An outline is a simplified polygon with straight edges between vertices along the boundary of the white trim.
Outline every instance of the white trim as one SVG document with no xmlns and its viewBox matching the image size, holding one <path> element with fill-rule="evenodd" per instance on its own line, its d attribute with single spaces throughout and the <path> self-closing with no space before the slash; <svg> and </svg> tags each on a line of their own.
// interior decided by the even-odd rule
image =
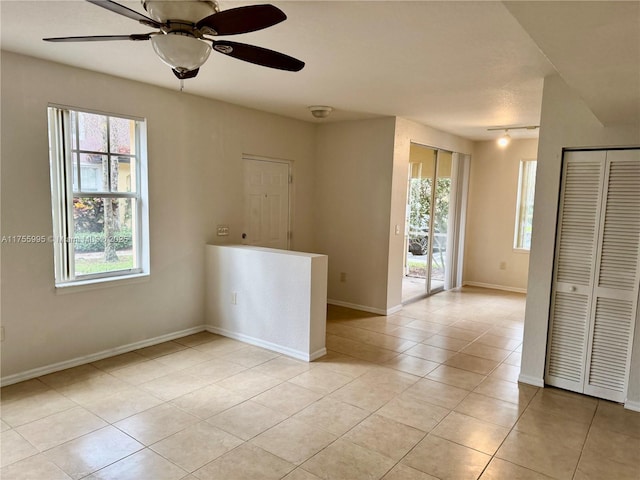
<svg viewBox="0 0 640 480">
<path fill-rule="evenodd" d="M 252 345 L 261 347 L 273 351 L 301 360 L 310 362 L 327 354 L 326 347 L 310 353 L 293 349 L 244 334 L 227 330 L 216 326 L 206 325 L 206 330 L 210 332 L 247 343 Z"/>
<path fill-rule="evenodd" d="M 4 387 L 8 385 L 35 378 L 62 370 L 93 362 L 142 348 L 154 345 L 204 331 L 206 330 L 205 325 L 201 325 L 187 329 L 132 343 L 80 357 L 33 369 L 23 372 L 3 377 L 0 380 L 0 385 Z"/>
<path fill-rule="evenodd" d="M 52 103 L 48 103 L 48 107 L 64 110 L 70 110 L 99 115 L 106 116 L 113 116 L 135 121 L 140 122 L 146 122 L 146 118 L 138 116 L 133 115 L 110 112 L 94 109 L 89 109 L 85 107 L 78 107 L 65 104 Z"/>
<path fill-rule="evenodd" d="M 367 312 L 374 313 L 380 315 L 390 315 L 402 311 L 402 305 L 397 305 L 388 309 L 381 309 L 373 307 L 345 302 L 337 300 L 329 299 L 328 298 L 327 303 L 332 305 L 344 307 Z"/>
<path fill-rule="evenodd" d="M 523 374 L 520 374 L 518 378 L 518 382 L 526 384 L 544 388 L 544 380 L 541 378 L 531 376 Z"/>
<path fill-rule="evenodd" d="M 640 402 L 636 401 L 628 400 L 627 398 L 624 403 L 624 408 L 632 411 L 639 412 L 640 412 Z"/>
<path fill-rule="evenodd" d="M 309 361 L 313 361 L 326 355 L 327 354 L 327 350 L 325 347 L 314 352 L 309 355 Z"/>
<path fill-rule="evenodd" d="M 149 281 L 149 273 L 136 273 L 134 274 L 120 275 L 116 276 L 96 278 L 88 280 L 77 281 L 66 283 L 62 283 L 55 285 L 55 291 L 56 295 L 64 294 L 68 294 L 100 289 L 107 287 L 111 287 L 142 283 Z"/>
<path fill-rule="evenodd" d="M 514 287 L 501 285 L 482 283 L 484 282 L 464 281 L 462 286 L 471 286 L 491 289 L 507 291 L 526 294 L 528 289 L 524 288 Z"/>
</svg>

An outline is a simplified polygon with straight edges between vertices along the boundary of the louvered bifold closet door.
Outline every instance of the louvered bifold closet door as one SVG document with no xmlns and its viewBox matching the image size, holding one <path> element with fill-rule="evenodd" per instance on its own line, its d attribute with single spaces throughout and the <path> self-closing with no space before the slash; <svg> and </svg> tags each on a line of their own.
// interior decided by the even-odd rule
<svg viewBox="0 0 640 480">
<path fill-rule="evenodd" d="M 587 372 L 585 380 L 584 393 L 619 402 L 624 401 L 628 378 L 640 280 L 639 256 L 640 242 L 640 150 L 617 150 L 607 152 L 603 202 L 599 236 L 599 250 L 595 275 L 596 281 L 593 294 L 588 355 L 586 360 Z"/>
<path fill-rule="evenodd" d="M 559 213 L 553 288 L 552 292 L 551 315 L 545 380 L 548 384 L 574 391 L 582 392 L 584 385 L 585 362 L 589 332 L 589 323 L 594 274 L 596 262 L 600 207 L 600 198 L 603 186 L 605 152 L 566 152 L 564 157 L 560 207 Z"/>
</svg>

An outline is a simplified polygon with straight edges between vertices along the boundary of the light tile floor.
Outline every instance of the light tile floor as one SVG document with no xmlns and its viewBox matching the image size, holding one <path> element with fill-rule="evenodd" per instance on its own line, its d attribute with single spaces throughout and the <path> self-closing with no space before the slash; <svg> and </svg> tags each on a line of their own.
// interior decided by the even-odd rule
<svg viewBox="0 0 640 480">
<path fill-rule="evenodd" d="M 309 364 L 216 335 L 200 333 L 2 388 L 1 479 L 6 480 L 106 479 L 121 480 L 235 479 L 342 480 L 377 479 L 393 480 L 462 479 L 640 479 L 640 415 L 612 403 L 551 388 L 540 389 L 518 383 L 524 308 L 524 296 L 474 288 L 458 291 L 445 292 L 404 307 L 400 313 L 385 317 L 330 306 L 327 330 L 328 356 Z"/>
</svg>

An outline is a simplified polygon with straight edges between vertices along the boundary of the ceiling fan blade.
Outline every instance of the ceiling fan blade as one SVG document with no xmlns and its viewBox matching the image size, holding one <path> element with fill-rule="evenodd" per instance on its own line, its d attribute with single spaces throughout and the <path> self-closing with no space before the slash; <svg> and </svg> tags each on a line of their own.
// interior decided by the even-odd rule
<svg viewBox="0 0 640 480">
<path fill-rule="evenodd" d="M 209 27 L 214 30 L 217 35 L 229 35 L 240 34 L 260 30 L 274 25 L 283 21 L 287 18 L 283 11 L 272 5 L 266 4 L 261 5 L 250 5 L 222 11 L 211 15 L 201 20 L 196 24 L 197 28 Z"/>
<path fill-rule="evenodd" d="M 104 41 L 116 41 L 125 40 L 140 41 L 149 40 L 152 34 L 132 34 L 130 35 L 114 35 L 92 36 L 57 37 L 53 38 L 44 38 L 43 41 L 56 42 L 81 42 Z"/>
<path fill-rule="evenodd" d="M 86 0 L 88 2 L 129 18 L 137 21 L 145 25 L 156 28 L 160 28 L 162 24 L 125 6 L 119 4 L 111 0 Z"/>
<path fill-rule="evenodd" d="M 287 55 L 271 50 L 251 45 L 229 41 L 212 41 L 213 49 L 218 52 L 237 59 L 263 66 L 271 68 L 296 72 L 301 70 L 306 65 L 302 61 Z"/>
</svg>

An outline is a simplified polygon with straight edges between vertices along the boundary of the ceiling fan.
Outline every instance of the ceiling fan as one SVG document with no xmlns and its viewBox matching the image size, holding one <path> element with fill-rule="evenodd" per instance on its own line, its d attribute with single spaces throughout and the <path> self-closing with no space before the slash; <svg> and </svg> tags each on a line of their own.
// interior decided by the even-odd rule
<svg viewBox="0 0 640 480">
<path fill-rule="evenodd" d="M 150 40 L 155 51 L 162 61 L 171 67 L 175 75 L 181 80 L 194 77 L 198 74 L 200 66 L 207 60 L 212 50 L 240 60 L 271 68 L 296 72 L 302 69 L 306 63 L 279 52 L 252 45 L 225 40 L 217 40 L 211 37 L 233 35 L 257 31 L 277 24 L 288 18 L 281 10 L 270 4 L 251 5 L 220 11 L 216 0 L 141 0 L 143 7 L 148 13 L 149 17 L 111 0 L 85 0 L 90 3 L 137 21 L 143 25 L 158 29 L 158 31 L 140 34 L 61 37 L 42 39 L 51 42 L 116 41 L 120 40 L 141 41 Z"/>
</svg>

